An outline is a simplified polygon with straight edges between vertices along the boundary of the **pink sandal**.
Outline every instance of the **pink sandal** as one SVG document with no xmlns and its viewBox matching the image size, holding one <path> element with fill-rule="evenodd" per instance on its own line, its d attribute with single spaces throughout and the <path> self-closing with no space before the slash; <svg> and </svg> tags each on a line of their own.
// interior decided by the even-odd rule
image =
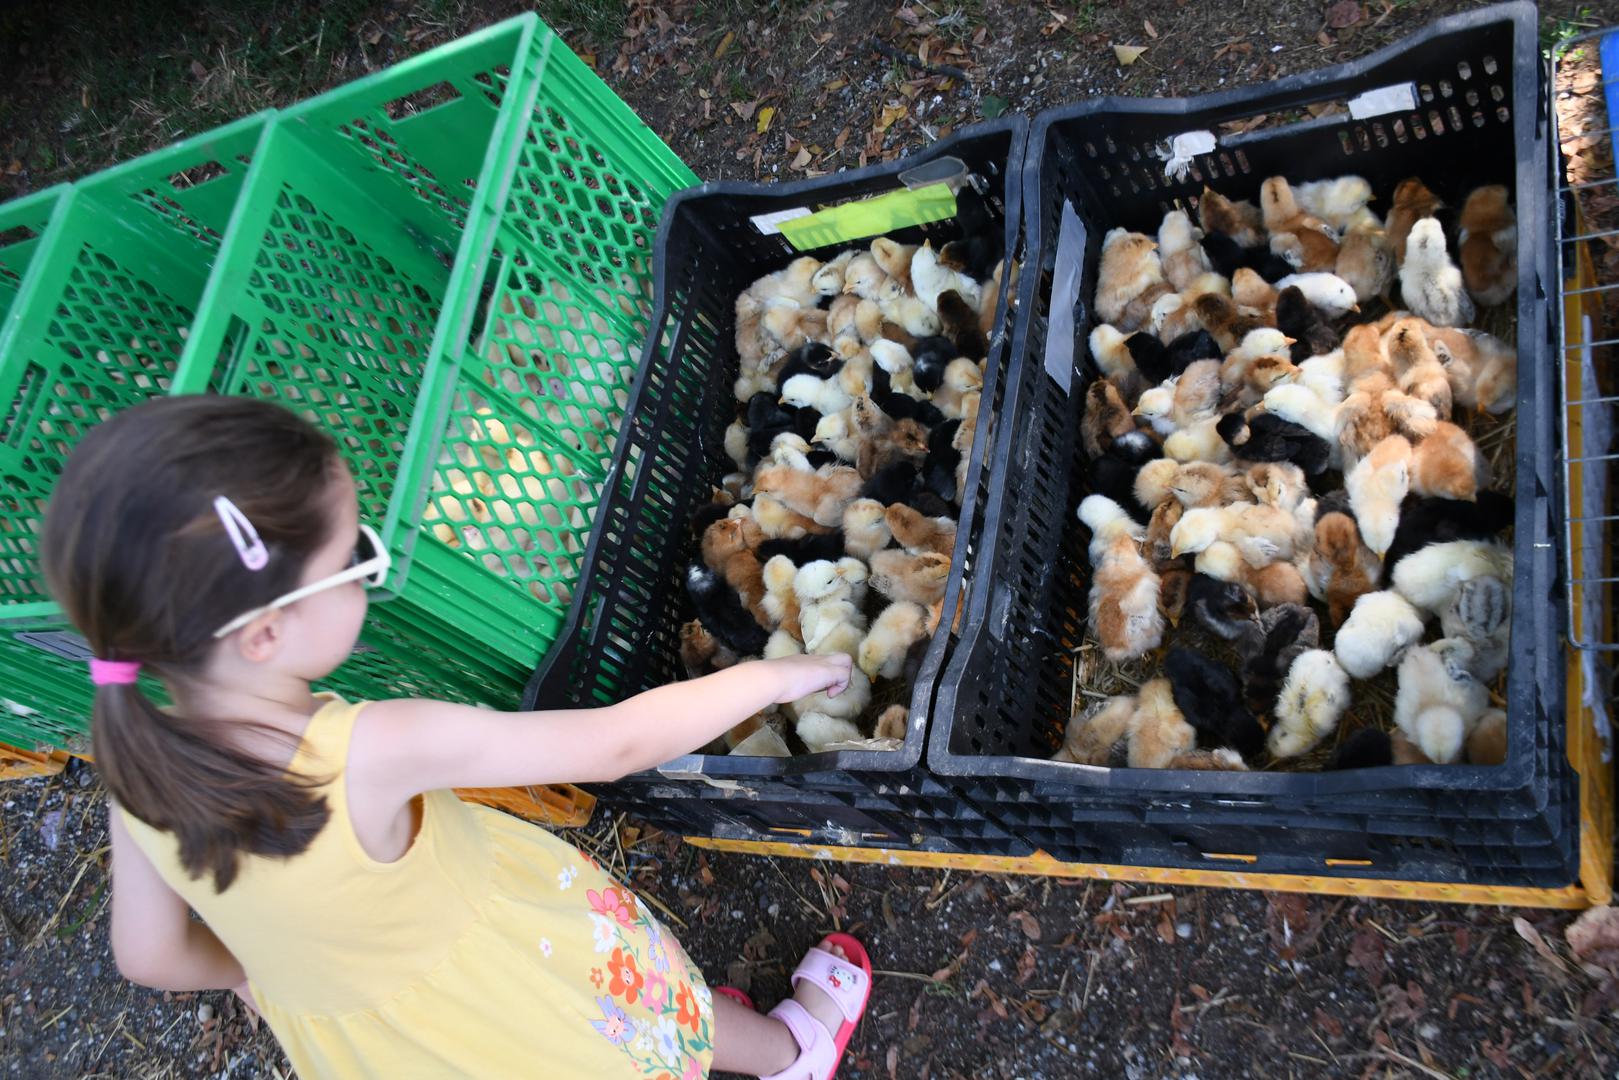
<svg viewBox="0 0 1619 1080">
<path fill-rule="evenodd" d="M 790 998 L 781 1002 L 768 1015 L 786 1024 L 800 1048 L 799 1057 L 792 1065 L 778 1073 L 760 1080 L 832 1080 L 870 997 L 872 976 L 869 956 L 858 941 L 846 934 L 827 935 L 826 942 L 842 948 L 849 959 L 841 959 L 819 947 L 808 953 L 792 975 L 792 985 L 807 981 L 828 994 L 845 1018 L 835 1034 L 830 1031 L 798 1002 Z"/>
</svg>

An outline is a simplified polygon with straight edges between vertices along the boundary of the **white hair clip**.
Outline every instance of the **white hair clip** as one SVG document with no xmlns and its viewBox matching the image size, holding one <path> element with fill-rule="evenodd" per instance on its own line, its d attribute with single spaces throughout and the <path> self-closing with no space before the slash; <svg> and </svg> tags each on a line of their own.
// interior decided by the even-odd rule
<svg viewBox="0 0 1619 1080">
<path fill-rule="evenodd" d="M 245 567 L 251 571 L 261 571 L 268 563 L 268 551 L 253 525 L 228 497 L 221 495 L 215 498 L 213 506 Z"/>
</svg>

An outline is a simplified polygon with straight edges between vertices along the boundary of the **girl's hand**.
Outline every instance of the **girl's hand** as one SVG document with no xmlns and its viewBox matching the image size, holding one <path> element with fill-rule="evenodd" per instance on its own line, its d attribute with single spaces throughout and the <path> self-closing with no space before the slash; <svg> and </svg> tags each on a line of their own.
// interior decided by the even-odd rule
<svg viewBox="0 0 1619 1080">
<path fill-rule="evenodd" d="M 758 662 L 767 666 L 773 679 L 779 680 L 779 690 L 774 700 L 776 704 L 786 704 L 825 690 L 829 697 L 835 697 L 847 688 L 853 660 L 846 654 L 834 653 L 827 655 L 799 655 Z"/>
</svg>

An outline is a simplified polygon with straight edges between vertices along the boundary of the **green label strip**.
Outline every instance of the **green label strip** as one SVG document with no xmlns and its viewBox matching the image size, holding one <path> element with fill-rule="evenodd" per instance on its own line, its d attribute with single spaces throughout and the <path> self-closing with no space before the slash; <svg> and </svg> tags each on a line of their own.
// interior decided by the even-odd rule
<svg viewBox="0 0 1619 1080">
<path fill-rule="evenodd" d="M 783 222 L 779 226 L 781 232 L 796 249 L 803 251 L 827 247 L 847 241 L 883 235 L 908 226 L 953 218 L 957 211 L 955 195 L 947 184 L 939 183 L 914 190 L 898 190 L 868 199 L 849 203 Z"/>
</svg>

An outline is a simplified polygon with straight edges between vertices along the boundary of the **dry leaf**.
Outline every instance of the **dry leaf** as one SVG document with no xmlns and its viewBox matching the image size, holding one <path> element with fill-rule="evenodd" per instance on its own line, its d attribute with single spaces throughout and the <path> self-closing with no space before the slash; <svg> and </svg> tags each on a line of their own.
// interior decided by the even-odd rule
<svg viewBox="0 0 1619 1080">
<path fill-rule="evenodd" d="M 735 111 L 738 116 L 744 120 L 751 119 L 758 106 L 758 100 L 750 102 L 732 102 L 730 107 Z"/>
<path fill-rule="evenodd" d="M 1154 26 L 1150 20 L 1143 20 L 1143 26 L 1144 30 L 1150 39 L 1155 39 L 1159 36 Z"/>
<path fill-rule="evenodd" d="M 1009 914 L 1008 921 L 1018 926 L 1026 937 L 1031 941 L 1039 941 L 1042 936 L 1042 929 L 1036 918 L 1030 913 L 1026 911 L 1015 911 Z"/>
<path fill-rule="evenodd" d="M 1326 8 L 1325 18 L 1327 26 L 1334 29 L 1342 29 L 1355 25 L 1363 20 L 1364 12 L 1358 0 L 1338 0 Z"/>
<path fill-rule="evenodd" d="M 1146 51 L 1146 47 L 1133 45 L 1117 45 L 1112 46 L 1119 66 L 1131 66 Z"/>
<path fill-rule="evenodd" d="M 823 90 L 829 93 L 834 92 L 848 85 L 848 80 L 840 77 L 829 81 L 823 86 Z"/>
<path fill-rule="evenodd" d="M 835 151 L 841 151 L 847 140 L 850 134 L 850 128 L 845 126 L 834 139 L 833 147 Z"/>
<path fill-rule="evenodd" d="M 193 76 L 199 79 L 205 78 L 207 74 L 207 69 L 199 60 L 193 60 L 190 65 L 190 71 Z"/>
<path fill-rule="evenodd" d="M 1513 919 L 1514 929 L 1522 939 L 1529 943 L 1538 955 L 1556 968 L 1561 968 L 1561 960 L 1534 926 L 1522 917 L 1518 916 Z"/>
<path fill-rule="evenodd" d="M 368 33 L 365 38 L 366 44 L 374 46 L 379 42 L 382 35 L 381 28 Z"/>
<path fill-rule="evenodd" d="M 908 114 L 908 106 L 904 105 L 884 106 L 880 117 L 874 126 L 874 130 L 879 132 L 886 131 L 893 124 Z"/>
<path fill-rule="evenodd" d="M 812 157 L 808 149 L 801 146 L 797 154 L 790 163 L 790 168 L 801 170 L 805 168 L 812 159 Z"/>
<path fill-rule="evenodd" d="M 777 110 L 773 107 L 766 107 L 758 110 L 756 125 L 756 133 L 763 134 L 768 130 Z"/>
<path fill-rule="evenodd" d="M 1610 905 L 1586 911 L 1566 929 L 1565 936 L 1576 960 L 1586 966 L 1607 969 L 1619 974 L 1619 908 Z"/>
<path fill-rule="evenodd" d="M 1032 978 L 1035 972 L 1037 960 L 1037 954 L 1032 944 L 1026 946 L 1025 951 L 1018 964 L 1017 981 L 1020 985 L 1025 984 Z"/>
<path fill-rule="evenodd" d="M 734 42 L 736 35 L 734 31 L 728 31 L 723 37 L 713 54 L 716 59 L 724 56 Z"/>
</svg>

